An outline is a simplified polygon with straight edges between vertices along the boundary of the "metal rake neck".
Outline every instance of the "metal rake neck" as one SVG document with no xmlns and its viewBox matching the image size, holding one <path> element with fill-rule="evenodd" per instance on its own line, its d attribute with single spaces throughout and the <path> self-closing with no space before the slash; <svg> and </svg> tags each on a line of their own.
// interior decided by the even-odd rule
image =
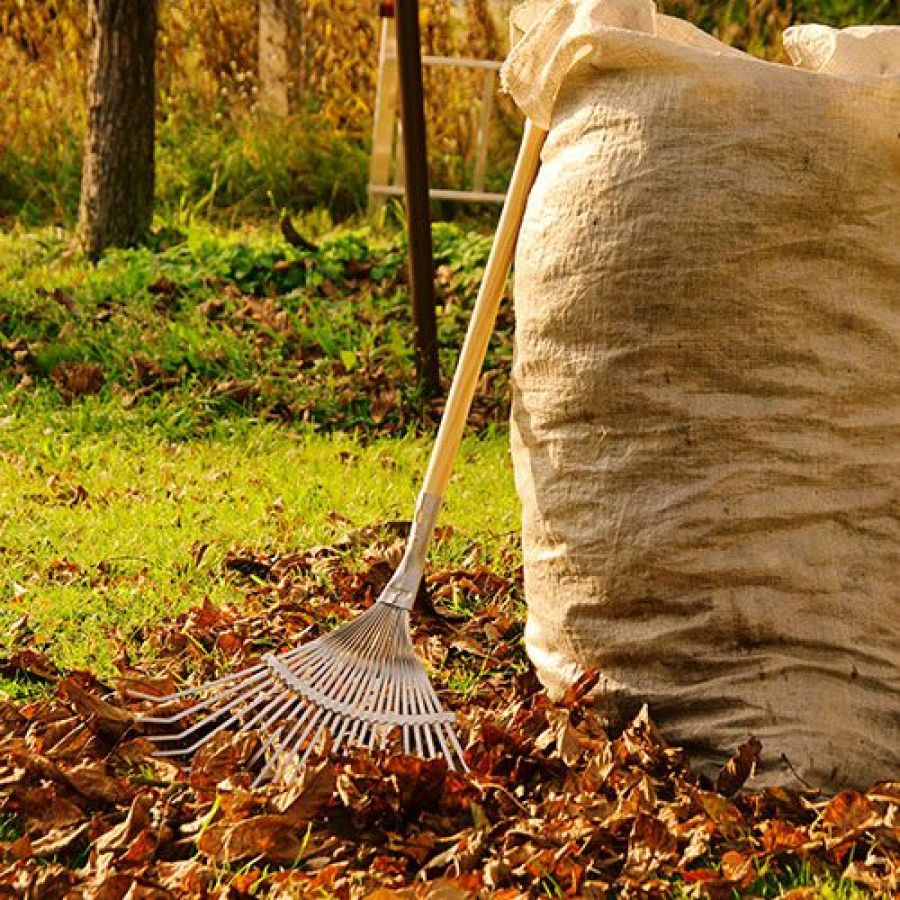
<svg viewBox="0 0 900 900">
<path fill-rule="evenodd" d="M 442 502 L 442 497 L 424 492 L 419 495 L 403 559 L 377 601 L 406 611 L 412 609 L 424 572 L 428 549 L 434 530 Z"/>
</svg>

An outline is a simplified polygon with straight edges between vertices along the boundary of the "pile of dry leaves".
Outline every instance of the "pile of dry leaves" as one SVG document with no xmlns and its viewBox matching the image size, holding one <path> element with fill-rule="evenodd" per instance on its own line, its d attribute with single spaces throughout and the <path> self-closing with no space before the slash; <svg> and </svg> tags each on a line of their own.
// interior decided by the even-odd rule
<svg viewBox="0 0 900 900">
<path fill-rule="evenodd" d="M 803 859 L 814 871 L 834 871 L 880 894 L 900 890 L 900 782 L 823 798 L 789 789 L 742 791 L 762 748 L 750 738 L 712 784 L 692 770 L 682 750 L 665 745 L 645 711 L 618 735 L 610 735 L 587 696 L 594 682 L 588 675 L 557 704 L 538 689 L 521 656 L 517 582 L 483 569 L 433 572 L 415 626 L 417 648 L 429 663 L 446 704 L 457 708 L 470 772 L 449 772 L 442 761 L 356 751 L 348 758 L 331 758 L 326 744 L 294 781 L 253 791 L 244 764 L 259 746 L 256 734 L 214 739 L 186 768 L 155 757 L 132 717 L 143 705 L 127 698 L 135 689 L 160 695 L 184 679 L 197 680 L 246 663 L 266 650 L 313 636 L 321 627 L 353 616 L 374 597 L 391 571 L 391 552 L 376 552 L 363 567 L 349 567 L 344 548 L 320 549 L 290 556 L 233 553 L 226 568 L 247 595 L 240 610 L 205 606 L 141 636 L 156 656 L 151 664 L 137 665 L 123 651 L 115 690 L 85 672 L 61 674 L 40 653 L 25 648 L 0 664 L 2 674 L 52 684 L 52 696 L 22 705 L 0 702 L 0 896 L 107 900 L 173 897 L 412 897 L 669 895 L 676 882 L 685 896 L 729 897 L 750 890 L 762 870 L 774 874 Z M 469 617 L 450 616 L 461 598 L 478 610 Z"/>
</svg>

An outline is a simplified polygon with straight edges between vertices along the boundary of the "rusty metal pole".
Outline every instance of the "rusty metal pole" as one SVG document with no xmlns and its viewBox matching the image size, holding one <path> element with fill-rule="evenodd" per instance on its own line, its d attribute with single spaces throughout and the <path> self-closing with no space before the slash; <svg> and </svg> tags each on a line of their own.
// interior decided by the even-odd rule
<svg viewBox="0 0 900 900">
<path fill-rule="evenodd" d="M 425 394 L 432 397 L 440 388 L 435 307 L 427 155 L 424 110 L 418 0 L 396 0 L 397 45 L 405 167 L 405 185 L 410 259 L 409 268 L 415 338 L 415 355 L 418 380 Z"/>
</svg>

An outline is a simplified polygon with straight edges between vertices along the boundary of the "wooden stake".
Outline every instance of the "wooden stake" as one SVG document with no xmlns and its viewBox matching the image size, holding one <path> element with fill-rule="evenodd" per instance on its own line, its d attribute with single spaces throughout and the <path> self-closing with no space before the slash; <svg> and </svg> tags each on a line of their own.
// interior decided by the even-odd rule
<svg viewBox="0 0 900 900">
<path fill-rule="evenodd" d="M 432 396 L 438 392 L 440 385 L 436 326 L 426 140 L 423 103 L 422 73 L 418 0 L 397 0 L 397 32 L 406 188 L 407 217 L 410 252 L 410 286 L 413 303 L 413 318 L 415 334 L 415 355 L 418 380 L 426 396 Z"/>
<path fill-rule="evenodd" d="M 381 17 L 381 37 L 379 55 L 369 179 L 370 185 L 387 185 L 389 181 L 394 142 L 398 83 L 396 29 L 393 14 Z M 384 195 L 369 192 L 369 208 L 380 206 L 384 201 Z"/>
</svg>

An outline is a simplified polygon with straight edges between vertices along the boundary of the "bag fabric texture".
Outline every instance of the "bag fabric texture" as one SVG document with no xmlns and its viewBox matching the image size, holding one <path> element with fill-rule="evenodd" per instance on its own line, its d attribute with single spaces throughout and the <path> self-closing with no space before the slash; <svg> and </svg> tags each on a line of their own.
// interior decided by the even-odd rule
<svg viewBox="0 0 900 900">
<path fill-rule="evenodd" d="M 513 373 L 512 453 L 523 518 L 528 651 L 544 684 L 557 695 L 589 668 L 600 668 L 600 696 L 622 721 L 645 702 L 667 738 L 688 748 L 703 770 L 714 770 L 751 734 L 763 742 L 763 765 L 754 784 L 807 782 L 830 790 L 900 775 L 900 139 L 900 29 L 794 28 L 785 39 L 795 67 L 756 60 L 657 10 L 649 0 L 561 0 L 518 7 L 512 18 L 519 35 L 502 74 L 506 88 L 527 116 L 550 131 L 519 239 L 515 268 L 516 350 Z"/>
</svg>

